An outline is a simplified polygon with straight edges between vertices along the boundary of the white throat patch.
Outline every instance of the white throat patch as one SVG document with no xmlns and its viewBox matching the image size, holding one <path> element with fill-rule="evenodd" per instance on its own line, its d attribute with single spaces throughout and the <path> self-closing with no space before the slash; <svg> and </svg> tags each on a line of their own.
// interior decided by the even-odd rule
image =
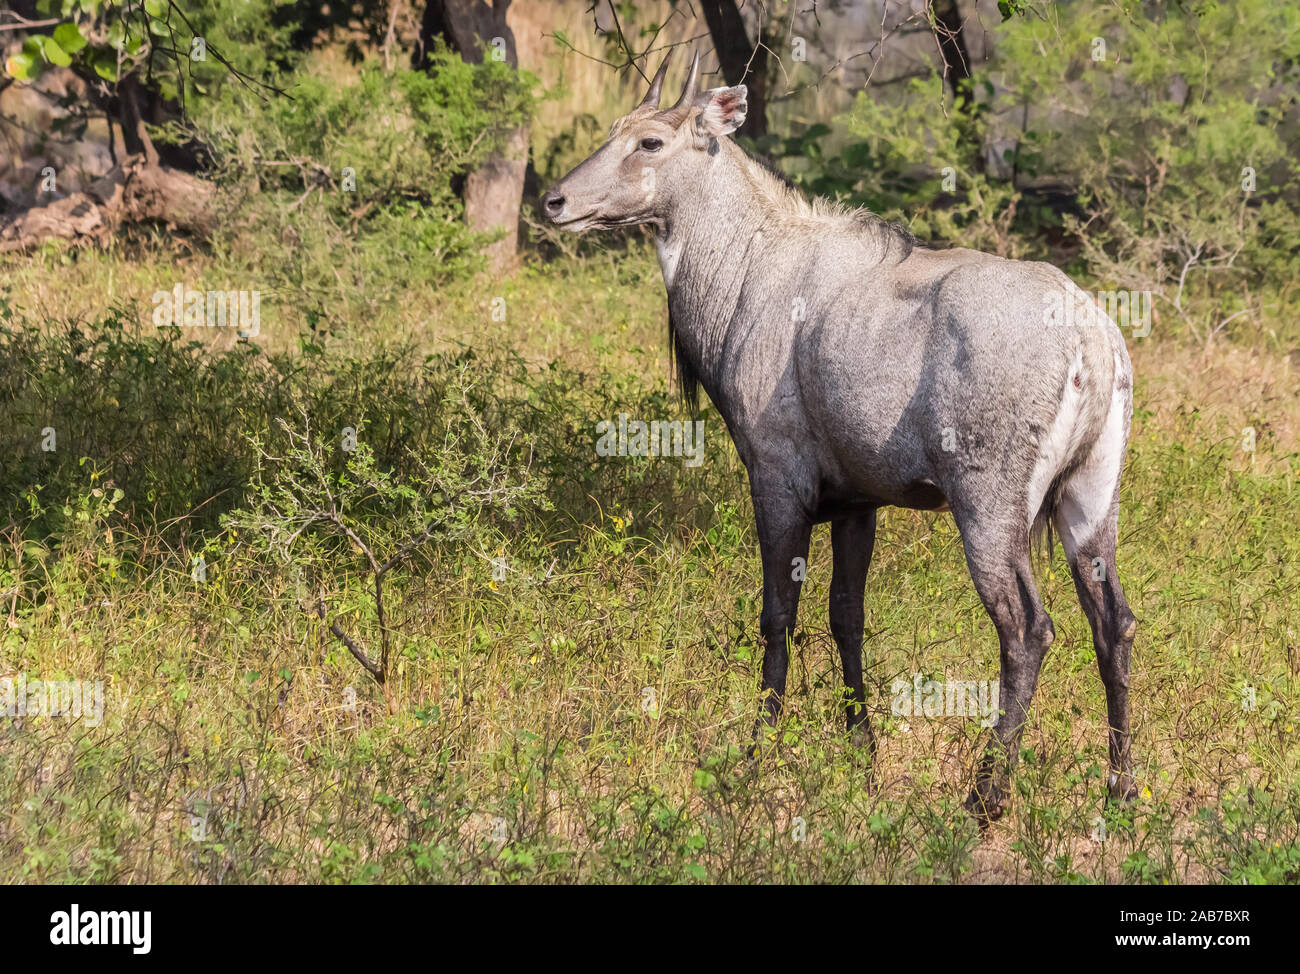
<svg viewBox="0 0 1300 974">
<path fill-rule="evenodd" d="M 656 245 L 658 258 L 667 288 L 672 288 L 678 263 L 681 255 L 682 245 L 680 238 L 667 240 L 656 235 Z"/>
</svg>

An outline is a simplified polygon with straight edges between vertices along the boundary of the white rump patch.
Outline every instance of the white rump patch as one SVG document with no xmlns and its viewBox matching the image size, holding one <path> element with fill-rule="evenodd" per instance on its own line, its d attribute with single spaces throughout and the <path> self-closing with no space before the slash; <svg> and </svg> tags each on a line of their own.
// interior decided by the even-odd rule
<svg viewBox="0 0 1300 974">
<path fill-rule="evenodd" d="M 1083 392 L 1087 384 L 1083 382 L 1081 353 L 1076 353 L 1065 378 L 1061 399 L 1049 430 L 1040 444 L 1040 451 L 1028 487 L 1028 528 L 1032 526 L 1053 481 L 1068 461 L 1077 451 L 1085 431 L 1081 422 Z"/>
<path fill-rule="evenodd" d="M 1089 541 L 1108 522 L 1114 500 L 1116 486 L 1124 458 L 1125 441 L 1124 416 L 1126 405 L 1126 391 L 1116 387 L 1113 391 L 1109 410 L 1104 425 L 1085 462 L 1073 473 L 1063 489 L 1055 521 L 1068 559 L 1073 562 L 1078 547 Z"/>
</svg>

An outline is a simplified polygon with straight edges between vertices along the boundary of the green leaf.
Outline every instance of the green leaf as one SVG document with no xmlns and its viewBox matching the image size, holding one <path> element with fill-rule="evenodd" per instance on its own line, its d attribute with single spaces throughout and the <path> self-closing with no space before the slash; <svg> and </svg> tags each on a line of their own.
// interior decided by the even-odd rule
<svg viewBox="0 0 1300 974">
<path fill-rule="evenodd" d="M 30 540 L 23 543 L 23 554 L 26 558 L 38 561 L 44 561 L 48 556 L 49 552 L 47 548 L 39 542 Z"/>
<path fill-rule="evenodd" d="M 64 51 L 69 54 L 76 53 L 86 46 L 87 42 L 75 23 L 65 23 L 57 26 L 53 32 L 53 38 Z"/>
<path fill-rule="evenodd" d="M 110 51 L 98 51 L 90 61 L 94 70 L 101 78 L 111 81 L 117 81 L 117 65 L 116 58 Z"/>
<path fill-rule="evenodd" d="M 71 64 L 71 59 L 53 37 L 46 35 L 42 37 L 42 48 L 45 58 L 52 64 L 60 66 L 67 66 Z"/>
<path fill-rule="evenodd" d="M 6 73 L 18 80 L 30 80 L 38 74 L 39 70 L 32 70 L 37 66 L 37 62 L 28 53 L 20 52 L 11 56 L 6 60 L 5 67 Z"/>
</svg>

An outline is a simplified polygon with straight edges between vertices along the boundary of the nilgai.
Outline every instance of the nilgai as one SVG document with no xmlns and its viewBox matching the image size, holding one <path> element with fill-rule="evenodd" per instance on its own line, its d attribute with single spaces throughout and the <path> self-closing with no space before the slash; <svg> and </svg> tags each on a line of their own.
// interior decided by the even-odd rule
<svg viewBox="0 0 1300 974">
<path fill-rule="evenodd" d="M 1111 798 L 1131 798 L 1135 790 L 1130 745 L 1129 666 L 1136 625 L 1115 566 L 1120 481 L 1131 417 L 1131 367 L 1121 330 L 1062 273 L 1050 264 L 1009 260 L 968 249 L 931 249 L 869 213 L 803 197 L 728 138 L 745 120 L 746 87 L 698 88 L 698 53 L 676 104 L 660 106 L 667 57 L 638 108 L 614 123 L 606 143 L 549 190 L 540 201 L 547 220 L 567 230 L 652 225 L 668 296 L 670 342 L 683 392 L 692 403 L 702 386 L 720 413 L 748 472 L 762 558 L 763 720 L 774 723 L 780 710 L 801 582 L 796 559 L 807 559 L 812 524 L 830 521 L 833 557 L 829 613 L 847 690 L 848 726 L 875 752 L 865 707 L 862 661 L 864 587 L 880 506 L 952 512 L 962 538 L 969 572 L 1000 639 L 999 714 L 966 805 L 984 822 L 1001 815 L 1040 667 L 1055 634 L 1031 572 L 1031 536 L 1054 527 L 1064 546 L 1077 593 L 1091 627 L 1108 709 Z"/>
</svg>

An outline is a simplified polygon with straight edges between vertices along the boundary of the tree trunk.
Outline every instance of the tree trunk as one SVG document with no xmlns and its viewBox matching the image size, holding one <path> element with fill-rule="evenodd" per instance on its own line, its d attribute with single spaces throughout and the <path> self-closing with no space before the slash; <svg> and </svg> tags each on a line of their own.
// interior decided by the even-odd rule
<svg viewBox="0 0 1300 974">
<path fill-rule="evenodd" d="M 958 0 L 929 0 L 929 11 L 932 16 L 931 27 L 941 57 L 944 79 L 953 93 L 957 110 L 970 124 L 964 127 L 966 138 L 974 142 L 973 169 L 982 174 L 988 167 L 983 141 L 983 126 L 978 124 L 975 95 L 972 85 L 973 66 L 964 34 L 964 19 L 959 8 Z"/>
<path fill-rule="evenodd" d="M 138 79 L 135 73 L 131 72 L 122 78 L 118 87 L 119 109 L 119 118 L 125 150 L 130 155 L 143 154 L 150 165 L 157 166 L 159 162 L 158 153 L 147 133 L 141 105 L 141 93 Z"/>
<path fill-rule="evenodd" d="M 467 224 L 474 230 L 484 232 L 504 229 L 505 237 L 487 248 L 488 263 L 494 271 L 504 270 L 514 262 L 517 249 L 519 216 L 528 156 L 528 128 L 523 126 L 505 133 L 500 149 L 467 176 L 464 193 Z M 519 66 L 515 41 L 505 18 L 511 0 L 493 0 L 491 5 L 481 0 L 429 0 L 422 20 L 420 41 L 415 55 L 421 65 L 437 36 L 443 36 L 466 62 L 476 64 L 503 47 L 504 61 L 514 67 Z"/>
<path fill-rule="evenodd" d="M 744 83 L 748 86 L 746 119 L 737 134 L 756 138 L 768 132 L 766 109 L 768 70 L 768 49 L 761 44 L 756 48 L 751 44 L 737 4 L 732 0 L 702 0 L 701 5 L 727 86 L 734 86 Z M 760 20 L 759 36 L 763 38 Z"/>
<path fill-rule="evenodd" d="M 968 115 L 973 109 L 973 93 L 970 86 L 972 67 L 968 50 L 963 35 L 963 19 L 956 0 L 931 0 L 930 6 L 933 17 L 933 30 L 943 63 L 944 78 L 953 92 L 958 110 Z"/>
</svg>

